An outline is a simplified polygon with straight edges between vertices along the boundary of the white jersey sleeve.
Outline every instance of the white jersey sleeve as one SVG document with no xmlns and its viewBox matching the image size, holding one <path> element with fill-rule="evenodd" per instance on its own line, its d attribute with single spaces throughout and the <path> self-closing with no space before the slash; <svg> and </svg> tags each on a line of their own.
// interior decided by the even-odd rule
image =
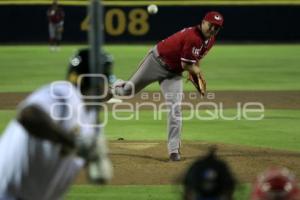
<svg viewBox="0 0 300 200">
<path fill-rule="evenodd" d="M 72 154 L 71 155 L 62 157 L 61 154 L 62 145 L 45 140 L 41 140 L 34 137 L 27 133 L 25 129 L 14 119 L 8 126 L 0 138 L 0 198 L 10 193 L 13 197 L 20 197 L 21 199 L 42 200 L 57 200 L 61 198 L 63 193 L 67 190 L 82 166 L 84 165 L 84 160 Z M 54 120 L 53 121 L 66 130 L 78 128 L 81 138 L 92 138 L 95 131 L 92 129 L 86 129 L 79 121 L 80 116 L 84 119 L 93 121 L 95 117 L 88 118 L 83 116 L 88 115 L 85 109 L 79 93 L 70 83 L 61 81 L 43 87 L 34 92 L 23 101 L 18 108 L 19 111 L 30 105 L 37 105 Z"/>
<path fill-rule="evenodd" d="M 38 106 L 53 119 L 54 122 L 57 123 L 64 129 L 68 132 L 71 130 L 79 130 L 80 134 L 89 135 L 93 135 L 94 129 L 90 128 L 86 128 L 86 125 L 95 123 L 95 116 L 91 117 L 86 110 L 84 103 L 81 99 L 81 96 L 78 90 L 70 83 L 66 81 L 57 81 L 45 86 L 31 94 L 28 98 L 21 103 L 18 109 L 19 111 L 26 107 L 30 105 L 36 105 Z"/>
<path fill-rule="evenodd" d="M 50 116 L 53 121 L 60 124 L 62 128 L 66 130 L 70 130 L 79 126 L 78 119 L 80 114 L 84 114 L 84 112 L 79 111 L 83 104 L 82 100 L 80 98 L 80 94 L 74 86 L 68 82 L 64 81 L 57 81 L 43 87 L 39 89 L 30 95 L 22 102 L 18 108 L 19 111 L 26 107 L 31 105 L 35 105 L 39 106 L 42 110 Z"/>
</svg>

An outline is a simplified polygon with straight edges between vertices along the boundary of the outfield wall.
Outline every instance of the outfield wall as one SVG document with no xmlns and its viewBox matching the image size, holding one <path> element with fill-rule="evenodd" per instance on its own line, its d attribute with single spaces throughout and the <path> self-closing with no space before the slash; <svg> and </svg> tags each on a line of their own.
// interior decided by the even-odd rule
<svg viewBox="0 0 300 200">
<path fill-rule="evenodd" d="M 300 5 L 191 5 L 179 5 L 175 6 L 165 5 L 159 6 L 159 12 L 155 15 L 149 15 L 146 11 L 146 5 L 106 5 L 104 14 L 105 24 L 105 34 L 106 42 L 155 42 L 184 27 L 193 25 L 199 23 L 203 15 L 210 10 L 215 10 L 219 11 L 224 15 L 225 21 L 225 25 L 219 36 L 221 41 L 231 41 L 236 42 L 247 41 L 270 42 L 285 42 L 300 41 L 300 26 L 298 26 L 300 17 Z M 16 43 L 47 42 L 48 38 L 48 27 L 46 15 L 46 11 L 49 5 L 0 5 L 0 18 L 1 22 L 0 43 Z M 88 19 L 86 15 L 86 7 L 83 5 L 64 5 L 64 9 L 66 13 L 65 24 L 64 42 L 86 42 L 86 31 L 88 28 Z"/>
</svg>

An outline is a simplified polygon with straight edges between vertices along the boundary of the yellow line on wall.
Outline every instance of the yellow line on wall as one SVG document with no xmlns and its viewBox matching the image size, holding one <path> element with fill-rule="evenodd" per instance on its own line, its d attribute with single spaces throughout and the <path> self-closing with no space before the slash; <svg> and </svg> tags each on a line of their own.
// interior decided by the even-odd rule
<svg viewBox="0 0 300 200">
<path fill-rule="evenodd" d="M 216 0 L 208 1 L 192 1 L 194 0 L 182 1 L 175 0 L 171 1 L 103 1 L 103 5 L 112 6 L 146 6 L 150 4 L 150 2 L 160 6 L 181 6 L 204 5 L 300 5 L 300 0 L 289 1 L 279 0 L 269 0 L 271 1 L 264 0 L 266 1 L 256 0 L 248 1 L 246 0 L 242 1 L 236 0 L 238 1 L 220 1 Z M 27 1 L 23 0 L 12 0 L 14 1 L 8 0 L 0 0 L 0 5 L 47 5 L 51 4 L 51 1 L 31 0 Z M 76 6 L 87 5 L 89 1 L 71 0 L 61 0 L 58 2 L 62 5 L 71 5 Z"/>
</svg>

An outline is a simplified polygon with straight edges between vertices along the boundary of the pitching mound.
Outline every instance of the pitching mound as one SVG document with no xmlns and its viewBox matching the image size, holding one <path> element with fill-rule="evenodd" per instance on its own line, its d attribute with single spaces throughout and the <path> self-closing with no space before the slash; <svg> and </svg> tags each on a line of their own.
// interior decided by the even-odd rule
<svg viewBox="0 0 300 200">
<path fill-rule="evenodd" d="M 117 185 L 149 185 L 174 184 L 182 176 L 189 165 L 197 158 L 204 155 L 212 144 L 201 142 L 192 142 L 184 141 L 182 147 L 182 161 L 178 162 L 169 162 L 167 152 L 166 143 L 161 141 L 129 141 L 124 140 L 120 141 L 114 141 L 110 142 L 111 156 L 115 172 L 115 175 L 112 184 Z M 274 150 L 263 148 L 254 148 L 242 146 L 232 145 L 217 144 L 218 154 L 221 158 L 229 162 L 229 163 L 240 182 L 252 182 L 258 173 L 270 166 L 286 166 L 300 176 L 300 153 L 294 152 Z M 83 170 L 76 181 L 77 184 L 82 184 L 86 183 L 85 173 Z"/>
</svg>

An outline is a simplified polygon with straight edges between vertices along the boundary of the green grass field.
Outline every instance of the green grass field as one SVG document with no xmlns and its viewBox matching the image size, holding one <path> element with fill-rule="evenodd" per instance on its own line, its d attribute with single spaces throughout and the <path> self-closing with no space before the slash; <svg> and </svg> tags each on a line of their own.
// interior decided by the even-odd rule
<svg viewBox="0 0 300 200">
<path fill-rule="evenodd" d="M 300 60 L 299 54 L 300 50 L 300 45 L 217 45 L 202 62 L 202 68 L 206 76 L 209 90 L 300 90 L 300 70 L 299 66 Z M 201 121 L 196 118 L 184 122 L 183 135 L 183 140 L 194 140 L 263 147 L 296 151 L 300 151 L 300 135 L 298 134 L 299 126 L 300 110 L 266 110 L 264 119 L 259 121 L 249 121 L 244 119 L 232 121 L 219 119 L 207 121 Z M 0 73 L 0 92 L 18 92 L 31 91 L 43 84 L 64 78 L 68 60 L 79 46 L 63 46 L 61 53 L 50 52 L 47 46 L 0 46 L 0 58 L 1 62 Z M 76 185 L 72 187 L 66 198 L 70 200 L 122 199 L 139 200 L 180 199 L 180 193 L 177 187 L 168 185 L 140 186 L 113 186 L 101 187 Z M 106 127 L 107 136 L 111 141 L 123 136 L 126 140 L 165 140 L 166 116 L 159 121 L 153 121 L 153 112 L 141 111 L 139 120 L 120 121 L 112 119 L 112 114 L 108 113 L 108 123 Z M 132 46 L 124 45 L 111 45 L 104 48 L 115 56 L 115 74 L 122 79 L 127 79 L 136 69 L 139 62 L 144 56 L 151 46 L 139 45 Z M 4 129 L 9 120 L 15 116 L 15 110 L 0 110 L 0 130 Z M 239 186 L 235 195 L 237 199 L 246 199 L 249 194 L 249 185 L 245 184 Z M 236 115 L 236 109 L 225 110 L 226 117 Z M 159 90 L 158 84 L 154 84 L 146 89 L 150 90 Z M 194 90 L 190 84 L 186 84 L 185 89 Z M 123 113 L 125 117 L 129 113 Z M 184 115 L 190 114 L 185 111 Z"/>
<path fill-rule="evenodd" d="M 251 121 L 243 119 L 230 121 L 221 119 L 213 120 L 200 120 L 196 117 L 193 118 L 187 121 L 183 121 L 183 131 L 182 136 L 184 140 L 206 141 L 253 146 L 267 147 L 277 149 L 283 149 L 296 151 L 300 151 L 300 137 L 297 130 L 299 129 L 300 110 L 266 110 L 264 119 L 257 121 Z M 162 120 L 154 120 L 152 111 L 140 111 L 139 115 L 139 119 L 135 119 L 136 115 L 133 113 L 127 113 L 117 114 L 120 116 L 127 117 L 132 115 L 132 120 L 118 120 L 113 118 L 111 113 L 108 114 L 108 122 L 105 128 L 108 139 L 115 140 L 122 137 L 128 140 L 165 140 L 166 136 L 166 116 L 163 116 Z M 8 121 L 15 115 L 14 111 L 2 111 L 0 113 L 1 122 L 0 123 L 0 130 L 3 130 Z M 236 111 L 231 109 L 223 111 L 225 116 L 232 116 L 236 115 Z M 184 114 L 188 114 L 186 110 Z"/>
<path fill-rule="evenodd" d="M 110 200 L 139 200 L 143 199 L 148 200 L 181 200 L 181 194 L 182 188 L 175 186 L 110 186 L 106 187 L 86 186 L 73 186 L 71 190 L 66 199 L 71 200 L 101 200 L 105 199 Z M 238 186 L 237 191 L 235 194 L 235 199 L 247 199 L 248 194 L 249 196 L 250 189 L 249 185 L 245 184 Z"/>
<path fill-rule="evenodd" d="M 100 199 L 119 200 L 136 200 L 140 199 L 157 200 L 180 200 L 180 192 L 178 191 L 179 187 L 171 186 L 107 186 L 103 187 L 89 186 L 73 186 L 69 194 L 67 195 L 67 199 L 72 200 L 96 200 Z"/>
<path fill-rule="evenodd" d="M 299 66 L 300 60 L 299 55 L 300 49 L 300 45 L 216 45 L 203 61 L 201 67 L 206 77 L 208 90 L 299 90 L 300 86 L 299 82 L 300 70 Z M 0 46 L 0 58 L 1 62 L 0 73 L 0 92 L 25 91 L 31 91 L 43 84 L 65 77 L 65 72 L 69 59 L 79 46 L 65 46 L 60 53 L 50 52 L 47 46 Z M 151 47 L 143 45 L 136 46 L 120 45 L 112 45 L 105 48 L 108 52 L 113 54 L 115 58 L 115 74 L 122 79 L 128 79 L 136 69 L 139 63 Z M 147 89 L 154 90 L 159 90 L 158 84 L 154 83 Z M 188 90 L 193 90 L 192 84 L 186 84 L 185 88 Z"/>
</svg>

